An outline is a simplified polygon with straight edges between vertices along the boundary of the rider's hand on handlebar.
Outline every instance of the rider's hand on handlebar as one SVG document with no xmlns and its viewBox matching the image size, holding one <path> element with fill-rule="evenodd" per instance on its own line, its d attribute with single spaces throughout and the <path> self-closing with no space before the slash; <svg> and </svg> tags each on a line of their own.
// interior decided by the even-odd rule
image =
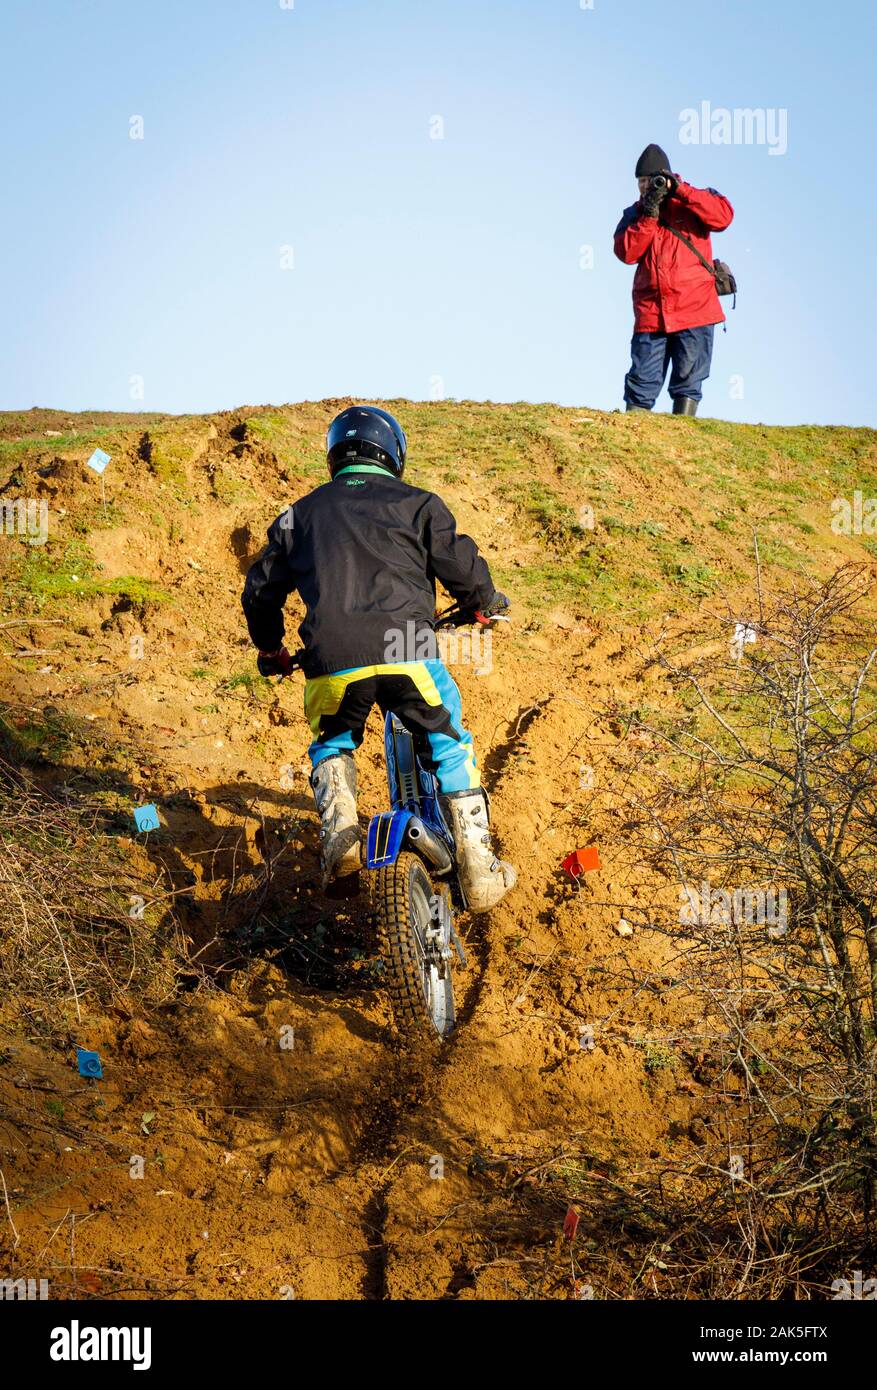
<svg viewBox="0 0 877 1390">
<path fill-rule="evenodd" d="M 484 608 L 475 612 L 474 616 L 476 621 L 483 625 L 490 625 L 495 619 L 507 620 L 511 603 L 508 596 L 496 590 L 491 600 Z"/>
<path fill-rule="evenodd" d="M 290 676 L 294 669 L 292 659 L 285 645 L 270 653 L 259 651 L 257 665 L 260 675 L 267 677 L 277 675 L 285 677 Z"/>
</svg>

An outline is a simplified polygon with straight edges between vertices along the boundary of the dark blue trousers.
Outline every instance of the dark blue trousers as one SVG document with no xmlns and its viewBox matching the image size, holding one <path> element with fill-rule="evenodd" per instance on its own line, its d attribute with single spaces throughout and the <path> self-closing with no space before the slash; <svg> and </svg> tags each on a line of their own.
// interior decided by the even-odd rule
<svg viewBox="0 0 877 1390">
<path fill-rule="evenodd" d="M 625 403 L 649 410 L 653 407 L 664 383 L 668 367 L 672 363 L 669 390 L 670 397 L 687 397 L 697 401 L 702 399 L 702 383 L 709 375 L 713 348 L 714 324 L 669 333 L 655 332 L 634 333 L 631 344 L 631 367 L 625 378 Z"/>
</svg>

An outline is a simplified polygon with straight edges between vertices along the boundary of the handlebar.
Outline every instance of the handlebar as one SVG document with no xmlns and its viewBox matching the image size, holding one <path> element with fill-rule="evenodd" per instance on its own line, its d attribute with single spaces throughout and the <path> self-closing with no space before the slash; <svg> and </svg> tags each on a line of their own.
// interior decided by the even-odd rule
<svg viewBox="0 0 877 1390">
<path fill-rule="evenodd" d="M 470 609 L 461 608 L 460 604 L 456 604 L 436 616 L 434 623 L 435 630 L 444 627 L 459 627 L 468 625 L 489 626 L 496 622 L 507 622 L 511 619 L 505 614 L 480 615 Z"/>
</svg>

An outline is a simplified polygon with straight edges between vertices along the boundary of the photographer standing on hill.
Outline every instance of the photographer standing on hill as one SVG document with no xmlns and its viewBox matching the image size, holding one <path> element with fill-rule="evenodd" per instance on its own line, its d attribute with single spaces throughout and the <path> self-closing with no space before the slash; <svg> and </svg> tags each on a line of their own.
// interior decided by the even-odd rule
<svg viewBox="0 0 877 1390">
<path fill-rule="evenodd" d="M 675 414 L 695 415 L 702 396 L 701 385 L 710 372 L 714 325 L 725 320 L 716 289 L 710 232 L 725 230 L 734 218 L 730 201 L 713 189 L 696 189 L 669 171 L 669 158 L 662 148 L 652 143 L 644 150 L 635 167 L 641 199 L 625 211 L 615 233 L 614 252 L 623 263 L 637 265 L 633 286 L 635 322 L 631 348 L 632 365 L 625 379 L 626 410 L 651 410 L 660 392 L 670 363 L 672 367 L 669 388 Z"/>
</svg>

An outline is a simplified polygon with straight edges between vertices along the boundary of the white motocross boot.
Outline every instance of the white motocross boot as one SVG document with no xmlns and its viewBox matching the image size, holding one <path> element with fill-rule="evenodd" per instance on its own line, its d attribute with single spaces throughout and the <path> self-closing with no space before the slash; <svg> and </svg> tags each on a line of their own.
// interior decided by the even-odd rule
<svg viewBox="0 0 877 1390">
<path fill-rule="evenodd" d="M 323 759 L 313 770 L 310 781 L 321 823 L 320 831 L 322 874 L 322 885 L 325 889 L 332 878 L 340 878 L 358 871 L 361 867 L 361 840 L 356 801 L 357 783 L 355 762 L 350 755 L 341 754 Z"/>
<path fill-rule="evenodd" d="M 469 910 L 476 913 L 484 912 L 496 905 L 516 881 L 517 873 L 511 864 L 497 859 L 491 847 L 487 797 L 482 788 L 472 790 L 443 794 L 440 802 L 450 824 L 456 848 L 458 872 L 461 886 L 466 897 Z"/>
</svg>

